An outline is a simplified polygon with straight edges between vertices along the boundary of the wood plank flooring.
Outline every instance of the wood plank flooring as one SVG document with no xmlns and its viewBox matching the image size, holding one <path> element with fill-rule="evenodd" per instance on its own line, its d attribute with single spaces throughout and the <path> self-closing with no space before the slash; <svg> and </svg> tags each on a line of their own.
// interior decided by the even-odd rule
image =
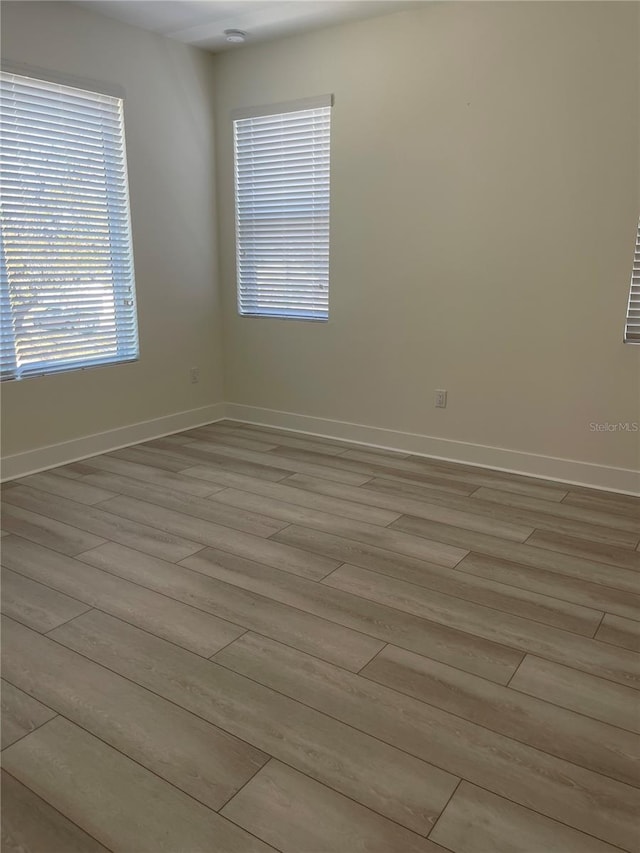
<svg viewBox="0 0 640 853">
<path fill-rule="evenodd" d="M 2 850 L 23 853 L 262 853 L 616 853 L 640 853 L 640 499 L 227 420 L 5 483 L 2 498 Z"/>
</svg>

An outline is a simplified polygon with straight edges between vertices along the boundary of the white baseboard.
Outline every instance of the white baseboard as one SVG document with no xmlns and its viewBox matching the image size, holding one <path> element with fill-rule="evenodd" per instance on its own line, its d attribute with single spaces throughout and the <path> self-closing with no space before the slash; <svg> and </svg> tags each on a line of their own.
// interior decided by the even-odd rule
<svg viewBox="0 0 640 853">
<path fill-rule="evenodd" d="M 189 410 L 134 424 L 4 457 L 2 461 L 2 482 L 55 467 L 88 458 L 92 456 L 214 422 L 225 417 L 225 403 L 218 403 L 195 409 Z"/>
<path fill-rule="evenodd" d="M 227 402 L 225 406 L 226 418 L 254 424 L 307 433 L 321 437 L 332 438 L 456 462 L 556 481 L 568 484 L 640 496 L 640 472 L 633 470 L 482 445 L 304 415 Z"/>
<path fill-rule="evenodd" d="M 92 435 L 8 456 L 2 459 L 2 481 L 10 480 L 131 445 L 228 418 L 252 424 L 278 428 L 430 457 L 598 489 L 640 496 L 640 472 L 631 470 L 458 441 L 233 403 L 217 403 Z"/>
</svg>

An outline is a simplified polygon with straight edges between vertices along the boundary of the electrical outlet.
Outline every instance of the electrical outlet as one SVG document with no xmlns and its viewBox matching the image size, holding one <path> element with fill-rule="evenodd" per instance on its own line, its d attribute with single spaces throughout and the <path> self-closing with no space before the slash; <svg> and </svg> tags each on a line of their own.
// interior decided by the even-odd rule
<svg viewBox="0 0 640 853">
<path fill-rule="evenodd" d="M 190 376 L 190 380 L 192 384 L 198 384 L 200 377 L 200 367 L 192 367 L 189 372 Z"/>
<path fill-rule="evenodd" d="M 435 392 L 435 407 L 442 408 L 446 408 L 447 402 L 447 391 L 443 389 L 437 389 Z"/>
</svg>

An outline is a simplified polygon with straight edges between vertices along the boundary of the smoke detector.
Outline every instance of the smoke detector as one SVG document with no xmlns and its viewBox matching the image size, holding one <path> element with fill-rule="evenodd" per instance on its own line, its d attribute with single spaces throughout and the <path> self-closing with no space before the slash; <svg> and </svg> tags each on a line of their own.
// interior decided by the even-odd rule
<svg viewBox="0 0 640 853">
<path fill-rule="evenodd" d="M 246 39 L 246 32 L 236 29 L 225 29 L 224 33 L 227 42 L 234 43 L 244 43 Z"/>
</svg>

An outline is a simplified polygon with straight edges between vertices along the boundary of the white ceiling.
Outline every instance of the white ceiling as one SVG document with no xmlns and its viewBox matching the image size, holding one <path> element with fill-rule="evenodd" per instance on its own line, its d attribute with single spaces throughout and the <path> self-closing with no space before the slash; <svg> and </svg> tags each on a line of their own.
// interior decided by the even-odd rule
<svg viewBox="0 0 640 853">
<path fill-rule="evenodd" d="M 237 45 L 227 44 L 224 34 L 224 29 L 239 29 L 247 32 L 247 44 L 271 39 L 349 20 L 373 17 L 407 9 L 424 0 L 82 0 L 78 4 L 110 17 L 144 28 L 195 46 L 215 52 L 225 49 L 238 49 Z"/>
</svg>

